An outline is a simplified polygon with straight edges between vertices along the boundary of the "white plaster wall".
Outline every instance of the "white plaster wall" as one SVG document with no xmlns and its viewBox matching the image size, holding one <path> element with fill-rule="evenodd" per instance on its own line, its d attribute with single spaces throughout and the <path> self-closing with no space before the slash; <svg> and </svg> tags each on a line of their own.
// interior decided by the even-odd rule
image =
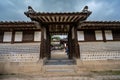
<svg viewBox="0 0 120 80">
<path fill-rule="evenodd" d="M 113 40 L 113 38 L 112 31 L 110 30 L 105 30 L 105 34 L 106 40 Z"/>
<path fill-rule="evenodd" d="M 84 31 L 77 31 L 78 42 L 79 41 L 84 41 Z"/>
<path fill-rule="evenodd" d="M 103 40 L 102 33 L 102 31 L 100 30 L 96 30 L 95 33 L 96 40 Z"/>
<path fill-rule="evenodd" d="M 23 36 L 22 32 L 15 32 L 15 41 L 20 42 L 22 41 L 22 36 Z"/>
<path fill-rule="evenodd" d="M 12 38 L 12 32 L 4 32 L 3 41 L 4 42 L 11 42 Z"/>
<path fill-rule="evenodd" d="M 35 31 L 34 34 L 34 41 L 41 41 L 41 32 L 39 31 Z"/>
<path fill-rule="evenodd" d="M 116 60 L 120 60 L 120 41 L 115 41 L 117 42 L 83 42 L 85 43 L 79 42 L 80 49 L 78 50 L 80 50 L 80 54 L 81 58 L 79 59 L 84 60 L 107 60 L 111 59 Z"/>
</svg>

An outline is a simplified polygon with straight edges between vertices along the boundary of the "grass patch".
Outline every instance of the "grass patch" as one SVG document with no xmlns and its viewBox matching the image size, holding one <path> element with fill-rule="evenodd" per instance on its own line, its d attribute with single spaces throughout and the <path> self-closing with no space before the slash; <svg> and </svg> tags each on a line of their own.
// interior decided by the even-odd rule
<svg viewBox="0 0 120 80">
<path fill-rule="evenodd" d="M 7 75 L 17 75 L 14 73 L 10 73 L 12 74 L 0 74 L 0 76 Z"/>
<path fill-rule="evenodd" d="M 93 73 L 101 75 L 120 75 L 120 71 L 115 71 L 109 70 L 107 71 L 90 71 Z"/>
<path fill-rule="evenodd" d="M 7 74 L 2 73 L 4 74 L 2 74 L 1 72 L 0 76 L 0 80 L 6 78 L 8 78 L 12 76 L 13 77 L 17 75 L 15 73 Z"/>
</svg>

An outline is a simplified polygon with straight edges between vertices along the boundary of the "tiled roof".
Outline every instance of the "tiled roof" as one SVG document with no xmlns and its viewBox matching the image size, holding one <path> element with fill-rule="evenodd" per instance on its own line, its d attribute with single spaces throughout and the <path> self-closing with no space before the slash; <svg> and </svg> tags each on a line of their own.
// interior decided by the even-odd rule
<svg viewBox="0 0 120 80">
<path fill-rule="evenodd" d="M 24 14 L 32 20 L 42 22 L 42 23 L 49 22 L 60 22 L 58 23 L 65 22 L 76 22 L 86 20 L 87 18 L 92 12 L 87 10 L 88 9 L 83 9 L 83 11 L 81 12 L 54 12 L 56 13 L 50 12 L 35 12 L 30 5 L 28 8 L 28 11 L 24 13 Z"/>
<path fill-rule="evenodd" d="M 120 21 L 82 21 L 84 22 L 80 22 L 80 24 L 79 28 L 84 29 L 107 29 L 120 28 Z"/>
<path fill-rule="evenodd" d="M 9 22 L 7 21 L 2 22 L 4 21 L 0 21 L 0 28 L 9 28 L 7 27 L 12 28 L 24 28 L 22 27 L 27 28 L 31 28 L 35 27 L 35 23 L 34 22 L 30 22 L 20 21 L 15 21 L 11 22 L 10 20 Z"/>
</svg>

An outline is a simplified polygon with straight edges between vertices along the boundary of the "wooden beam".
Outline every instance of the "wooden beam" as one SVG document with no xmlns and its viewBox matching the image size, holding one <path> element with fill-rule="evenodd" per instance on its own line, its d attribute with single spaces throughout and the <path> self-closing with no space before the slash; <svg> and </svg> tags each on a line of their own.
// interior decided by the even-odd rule
<svg viewBox="0 0 120 80">
<path fill-rule="evenodd" d="M 64 25 L 73 25 L 78 23 L 76 22 L 42 22 L 44 23 L 40 23 L 44 25 L 56 24 L 61 25 L 59 24 Z"/>
<path fill-rule="evenodd" d="M 65 16 L 65 18 L 63 22 L 67 22 L 66 21 L 68 17 L 69 16 Z"/>
<path fill-rule="evenodd" d="M 45 17 L 47 22 L 52 22 L 49 16 L 47 16 Z"/>
<path fill-rule="evenodd" d="M 42 22 L 45 22 L 45 19 L 43 17 L 39 17 Z"/>
</svg>

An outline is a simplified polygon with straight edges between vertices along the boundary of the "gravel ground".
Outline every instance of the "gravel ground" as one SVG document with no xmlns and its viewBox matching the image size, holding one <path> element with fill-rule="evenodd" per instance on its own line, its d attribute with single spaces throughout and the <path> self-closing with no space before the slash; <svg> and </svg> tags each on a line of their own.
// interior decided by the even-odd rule
<svg viewBox="0 0 120 80">
<path fill-rule="evenodd" d="M 58 77 L 44 77 L 36 76 L 32 76 L 18 75 L 0 75 L 0 80 L 120 80 L 120 75 L 114 75 L 108 76 L 110 75 L 104 76 L 96 76 L 92 77 L 82 76 L 72 76 Z"/>
</svg>

